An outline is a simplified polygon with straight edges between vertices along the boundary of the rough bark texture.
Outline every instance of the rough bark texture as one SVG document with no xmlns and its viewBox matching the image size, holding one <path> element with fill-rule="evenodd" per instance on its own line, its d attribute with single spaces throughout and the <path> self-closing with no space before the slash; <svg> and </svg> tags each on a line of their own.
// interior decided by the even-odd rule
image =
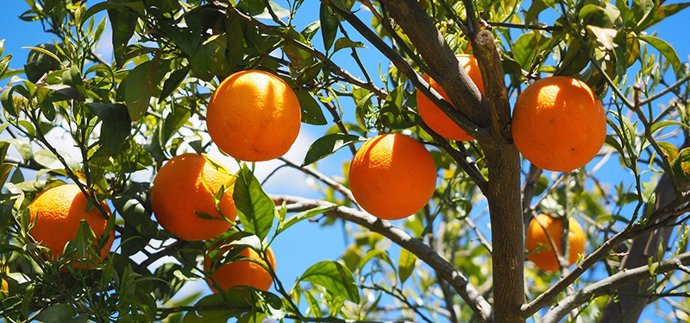
<svg viewBox="0 0 690 323">
<path fill-rule="evenodd" d="M 493 278 L 494 318 L 496 322 L 524 322 L 520 315 L 520 311 L 525 299 L 524 286 L 524 237 L 519 188 L 520 182 L 520 157 L 514 145 L 510 144 L 501 144 L 494 147 L 484 147 L 489 170 L 489 187 L 487 197 L 489 205 L 491 225 L 493 254 L 492 252 Z"/>
<path fill-rule="evenodd" d="M 490 210 L 493 252 L 492 257 L 493 266 L 494 298 L 494 309 L 493 318 L 495 322 L 525 322 L 520 315 L 520 309 L 524 302 L 524 239 L 521 207 L 520 186 L 520 156 L 510 137 L 510 108 L 507 96 L 500 56 L 496 49 L 493 36 L 489 31 L 481 31 L 471 40 L 479 63 L 487 95 L 482 96 L 463 68 L 459 65 L 455 56 L 433 23 L 415 0 L 382 0 L 381 2 L 409 38 L 430 69 L 429 74 L 444 88 L 459 111 L 480 128 L 491 128 L 491 134 L 484 137 L 475 137 L 485 152 L 489 173 L 489 181 L 486 195 Z"/>
</svg>

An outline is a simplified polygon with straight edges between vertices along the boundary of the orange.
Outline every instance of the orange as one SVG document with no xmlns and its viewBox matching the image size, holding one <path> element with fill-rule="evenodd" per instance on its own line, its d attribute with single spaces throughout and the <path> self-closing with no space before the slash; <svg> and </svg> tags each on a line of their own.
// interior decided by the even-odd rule
<svg viewBox="0 0 690 323">
<path fill-rule="evenodd" d="M 151 200 L 154 214 L 162 227 L 181 239 L 193 241 L 211 239 L 221 234 L 230 228 L 230 223 L 226 220 L 235 221 L 236 213 L 233 197 L 233 192 L 235 177 L 218 170 L 202 155 L 188 153 L 172 158 L 161 168 L 155 177 L 151 193 Z M 226 187 L 217 207 L 214 198 L 222 187 Z"/>
<path fill-rule="evenodd" d="M 282 79 L 268 72 L 257 70 L 246 70 L 231 75 L 221 82 L 213 94 L 208 108 L 206 122 L 209 134 L 220 150 L 235 158 L 246 161 L 262 161 L 274 159 L 286 153 L 295 141 L 299 133 L 301 122 L 301 109 L 297 96 L 290 86 Z"/>
<path fill-rule="evenodd" d="M 546 214 L 541 214 L 531 220 L 527 230 L 526 237 L 527 258 L 535 264 L 539 268 L 545 271 L 556 271 L 560 269 L 557 257 L 552 247 L 551 240 L 561 253 L 563 225 L 563 218 L 555 218 Z M 579 254 L 583 253 L 585 249 L 585 234 L 579 224 L 572 217 L 568 219 L 568 234 L 569 252 L 568 261 L 571 266 L 577 259 Z M 539 251 L 534 252 L 537 248 Z"/>
<path fill-rule="evenodd" d="M 512 133 L 515 144 L 524 157 L 540 168 L 555 171 L 570 171 L 583 166 L 593 159 L 603 145 L 606 137 L 606 119 L 603 107 L 591 89 L 582 81 L 568 77 L 555 76 L 539 80 L 529 86 L 518 96 L 513 113 L 512 126 Z"/>
<path fill-rule="evenodd" d="M 265 262 L 255 250 L 245 246 L 238 246 L 238 248 L 243 248 L 237 255 L 234 261 L 219 265 L 211 274 L 214 280 L 207 279 L 208 284 L 215 293 L 217 291 L 212 282 L 215 281 L 222 290 L 227 290 L 239 286 L 250 286 L 257 289 L 265 291 L 269 289 L 273 281 L 271 274 L 262 266 L 267 266 Z M 272 250 L 268 247 L 266 254 L 271 267 L 275 272 L 275 258 Z M 207 273 L 212 270 L 212 259 L 207 255 L 205 258 L 205 269 Z M 233 246 L 228 246 L 223 248 L 223 252 L 227 251 L 235 247 Z M 220 258 L 223 253 L 219 252 L 215 257 Z M 215 250 L 216 246 L 211 247 L 209 251 Z"/>
<path fill-rule="evenodd" d="M 427 97 L 421 91 L 417 91 L 417 105 L 420 116 L 425 123 L 433 130 L 446 139 L 460 141 L 469 141 L 474 139 L 468 134 Z M 457 57 L 460 64 L 468 74 L 471 79 L 477 86 L 481 93 L 484 93 L 484 87 L 481 74 L 478 63 L 475 57 L 471 55 L 459 55 Z M 423 77 L 433 89 L 437 91 L 446 101 L 451 102 L 447 94 L 435 80 L 431 79 L 428 75 L 424 74 Z"/>
<path fill-rule="evenodd" d="M 36 241 L 50 250 L 54 259 L 61 257 L 68 242 L 76 237 L 82 220 L 87 223 L 98 239 L 105 233 L 107 221 L 97 208 L 90 204 L 88 199 L 76 184 L 67 184 L 50 188 L 40 194 L 30 203 L 29 208 L 30 215 L 33 225 L 30 230 L 30 234 Z M 115 235 L 112 229 L 107 242 L 100 252 L 101 258 L 105 258 L 112 245 Z M 103 203 L 103 207 L 110 213 L 107 204 Z"/>
<path fill-rule="evenodd" d="M 423 145 L 408 136 L 400 134 L 383 134 L 369 139 L 360 147 L 351 163 L 349 175 L 350 188 L 356 200 L 364 210 L 379 218 L 389 220 L 400 219 L 415 213 L 424 207 L 432 196 L 435 190 L 436 178 L 436 170 L 434 162 L 430 154 Z"/>
</svg>

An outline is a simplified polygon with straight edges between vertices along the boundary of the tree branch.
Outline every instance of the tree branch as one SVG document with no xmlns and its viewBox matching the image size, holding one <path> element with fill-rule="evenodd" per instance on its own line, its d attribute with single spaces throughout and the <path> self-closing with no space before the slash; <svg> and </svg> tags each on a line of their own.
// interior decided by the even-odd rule
<svg viewBox="0 0 690 323">
<path fill-rule="evenodd" d="M 435 270 L 443 280 L 447 281 L 480 318 L 483 323 L 489 321 L 491 316 L 491 306 L 468 281 L 466 277 L 458 271 L 449 263 L 423 242 L 410 236 L 403 230 L 392 225 L 387 221 L 381 220 L 367 213 L 338 205 L 336 208 L 328 212 L 327 215 L 336 217 L 362 226 L 374 232 L 381 234 L 400 246 L 411 252 Z M 329 207 L 335 205 L 329 202 L 318 200 L 307 199 L 299 197 L 282 195 L 270 195 L 274 202 L 279 205 L 285 202 L 289 212 L 297 212 L 325 206 Z"/>
<path fill-rule="evenodd" d="M 598 282 L 594 283 L 571 295 L 562 300 L 543 317 L 542 322 L 548 323 L 551 322 L 559 322 L 562 317 L 578 306 L 598 296 L 609 293 L 617 287 L 628 283 L 645 279 L 650 276 L 650 266 L 646 265 L 632 269 L 624 270 Z M 656 275 L 682 268 L 682 266 L 690 264 L 690 253 L 683 253 L 669 260 L 658 263 L 651 264 L 654 274 Z"/>
<path fill-rule="evenodd" d="M 459 65 L 455 55 L 422 7 L 415 0 L 382 0 L 381 2 L 389 11 L 391 15 L 402 28 L 430 68 L 429 75 L 440 84 L 447 93 L 457 109 L 473 123 L 482 128 L 489 124 L 488 119 L 482 108 L 481 93 L 464 69 Z M 419 89 L 420 85 L 414 84 Z"/>
</svg>

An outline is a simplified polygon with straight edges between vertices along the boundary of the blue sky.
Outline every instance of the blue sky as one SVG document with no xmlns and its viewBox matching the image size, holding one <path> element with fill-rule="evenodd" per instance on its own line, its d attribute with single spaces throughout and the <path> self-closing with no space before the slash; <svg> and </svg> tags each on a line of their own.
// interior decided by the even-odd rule
<svg viewBox="0 0 690 323">
<path fill-rule="evenodd" d="M 291 286 L 293 281 L 310 265 L 320 260 L 335 259 L 344 251 L 345 241 L 343 235 L 343 228 L 336 226 L 323 228 L 317 224 L 303 222 L 280 236 L 275 242 L 273 247 L 277 260 L 277 272 L 286 286 Z M 51 37 L 43 32 L 40 23 L 26 23 L 17 18 L 27 7 L 23 0 L 5 1 L 0 19 L 4 28 L 0 28 L 0 39 L 5 39 L 5 53 L 11 53 L 14 57 L 11 64 L 12 68 L 21 68 L 29 51 L 22 46 L 31 46 L 50 41 Z M 687 61 L 690 54 L 690 43 L 686 34 L 687 24 L 690 19 L 690 11 L 687 10 L 652 28 L 649 33 L 655 32 L 674 46 L 682 61 Z M 284 169 L 279 171 L 275 177 L 270 179 L 265 188 L 269 193 L 294 194 L 310 197 L 319 197 L 318 192 L 311 188 L 306 178 L 297 171 Z M 300 164 L 309 144 L 323 134 L 330 126 L 314 126 L 304 125 L 299 140 L 287 157 Z M 352 157 L 348 150 L 343 150 L 319 163 L 319 169 L 330 175 L 342 176 L 341 164 Z M 362 52 L 365 56 L 364 65 L 376 79 L 379 69 L 385 70 L 388 63 L 379 53 L 370 48 Z M 318 19 L 318 1 L 306 1 L 302 11 L 295 22 L 301 28 Z M 333 58 L 355 75 L 361 77 L 360 73 L 346 51 L 342 51 Z M 605 173 L 604 180 L 617 180 L 625 174 L 613 164 L 604 168 Z M 109 41 L 109 34 L 105 33 L 103 42 L 97 52 L 108 58 L 112 50 Z M 352 103 L 344 99 L 345 120 L 354 120 Z M 271 168 L 281 164 L 278 161 L 261 165 L 259 177 L 266 175 Z M 355 31 L 349 31 L 350 36 L 357 41 L 364 41 Z M 320 34 L 315 39 L 316 47 L 320 47 Z M 393 257 L 397 256 L 397 248 L 390 252 Z M 196 287 L 204 288 L 205 284 L 201 283 Z M 666 3 L 673 3 L 681 1 L 669 1 Z M 646 315 L 651 315 L 649 308 Z M 488 234 L 486 226 L 483 231 Z"/>
</svg>

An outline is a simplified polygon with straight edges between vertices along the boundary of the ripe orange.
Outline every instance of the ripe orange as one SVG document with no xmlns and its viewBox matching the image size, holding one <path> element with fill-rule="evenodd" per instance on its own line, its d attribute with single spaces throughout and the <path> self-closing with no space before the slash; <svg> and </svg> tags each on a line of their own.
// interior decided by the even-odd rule
<svg viewBox="0 0 690 323">
<path fill-rule="evenodd" d="M 262 266 L 266 266 L 266 263 L 257 252 L 250 248 L 245 246 L 241 246 L 242 250 L 237 255 L 235 260 L 218 266 L 215 271 L 211 274 L 214 280 L 222 290 L 227 290 L 237 286 L 250 286 L 257 289 L 265 291 L 269 289 L 273 281 L 271 274 Z M 276 266 L 274 254 L 270 248 L 265 252 L 271 267 L 275 271 Z M 212 270 L 212 259 L 207 255 L 205 258 L 205 269 L 207 273 Z M 212 280 L 207 278 L 207 282 L 213 291 L 217 292 Z M 223 252 L 233 248 L 233 246 L 228 246 L 223 248 Z M 217 258 L 221 257 L 223 253 L 219 252 L 215 257 Z M 213 246 L 209 251 L 213 251 L 217 247 Z M 254 262 L 246 259 L 242 260 L 242 258 L 248 258 L 257 262 Z"/>
<path fill-rule="evenodd" d="M 33 226 L 30 230 L 31 236 L 38 242 L 48 248 L 55 259 L 62 257 L 66 243 L 76 237 L 82 220 L 87 223 L 98 239 L 105 233 L 107 221 L 97 208 L 89 204 L 89 200 L 75 184 L 67 184 L 50 188 L 37 196 L 29 205 L 29 210 Z M 106 244 L 100 251 L 101 258 L 105 258 L 112 245 L 115 234 L 111 231 Z M 103 207 L 109 212 L 107 204 L 103 203 Z"/>
<path fill-rule="evenodd" d="M 526 233 L 526 246 L 528 253 L 527 258 L 534 263 L 539 268 L 545 271 L 556 271 L 560 269 L 557 257 L 553 249 L 549 238 L 553 241 L 560 253 L 563 228 L 563 219 L 559 218 L 558 219 L 546 214 L 541 214 L 531 220 Z M 577 260 L 579 254 L 583 253 L 585 249 L 585 234 L 579 224 L 570 216 L 568 227 L 569 254 L 568 258 L 570 266 Z M 539 251 L 533 253 L 538 247 Z"/>
<path fill-rule="evenodd" d="M 257 70 L 246 70 L 231 75 L 221 82 L 213 94 L 208 108 L 206 121 L 209 134 L 220 150 L 235 158 L 246 161 L 264 161 L 279 157 L 286 153 L 297 138 L 301 123 L 301 109 L 297 96 L 290 86 L 282 79 L 268 72 Z"/>
<path fill-rule="evenodd" d="M 474 139 L 468 134 L 449 117 L 425 95 L 421 91 L 417 91 L 417 105 L 420 116 L 429 127 L 443 137 L 447 139 L 461 141 L 468 141 Z M 478 63 L 475 57 L 471 55 L 459 55 L 457 57 L 460 64 L 468 74 L 473 82 L 476 84 L 481 93 L 484 93 L 484 87 L 481 74 Z M 424 73 L 423 77 L 433 89 L 440 93 L 445 100 L 451 102 L 447 94 L 438 83 Z"/>
<path fill-rule="evenodd" d="M 154 214 L 163 228 L 178 237 L 185 240 L 204 240 L 214 238 L 230 228 L 230 223 L 222 218 L 224 217 L 232 221 L 237 217 L 233 199 L 234 177 L 216 169 L 204 156 L 189 153 L 172 158 L 161 168 L 155 178 L 151 192 L 151 200 Z M 220 200 L 217 208 L 214 198 L 223 185 L 225 190 Z"/>
<path fill-rule="evenodd" d="M 583 166 L 595 156 L 603 145 L 606 135 L 606 117 L 601 103 L 590 88 L 582 81 L 568 77 L 555 76 L 539 80 L 529 86 L 518 96 L 513 113 L 512 126 L 512 133 L 515 144 L 524 157 L 540 168 L 555 171 L 570 171 Z"/>
<path fill-rule="evenodd" d="M 355 198 L 364 210 L 380 218 L 390 220 L 403 218 L 415 213 L 425 206 L 435 191 L 436 177 L 436 170 L 434 162 L 431 156 L 424 146 L 408 136 L 400 134 L 383 134 L 369 139 L 358 150 L 351 163 L 349 175 L 350 188 Z"/>
</svg>

